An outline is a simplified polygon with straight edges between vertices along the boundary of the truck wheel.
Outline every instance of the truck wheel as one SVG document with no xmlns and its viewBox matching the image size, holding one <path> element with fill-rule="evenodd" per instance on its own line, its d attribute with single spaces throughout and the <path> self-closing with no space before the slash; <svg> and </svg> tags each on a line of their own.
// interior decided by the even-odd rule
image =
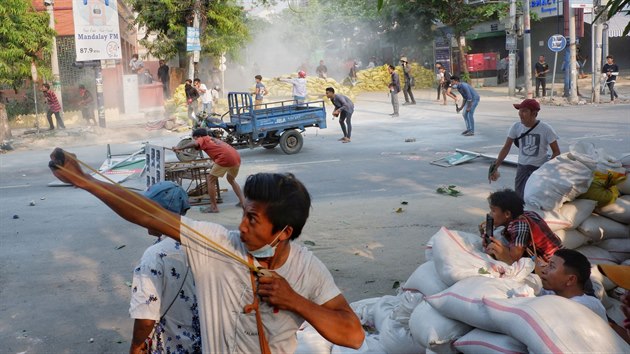
<svg viewBox="0 0 630 354">
<path fill-rule="evenodd" d="M 189 148 L 175 153 L 179 161 L 184 162 L 191 161 L 197 159 L 199 156 L 199 151 L 193 148 Z M 190 136 L 189 138 L 185 138 L 180 141 L 177 145 L 176 147 L 179 148 L 184 146 L 188 144 L 194 140 Z"/>
<path fill-rule="evenodd" d="M 303 138 L 300 132 L 293 129 L 292 130 L 288 130 L 283 133 L 280 139 L 280 146 L 282 150 L 285 154 L 293 154 L 298 153 L 301 149 L 303 145 Z"/>
</svg>

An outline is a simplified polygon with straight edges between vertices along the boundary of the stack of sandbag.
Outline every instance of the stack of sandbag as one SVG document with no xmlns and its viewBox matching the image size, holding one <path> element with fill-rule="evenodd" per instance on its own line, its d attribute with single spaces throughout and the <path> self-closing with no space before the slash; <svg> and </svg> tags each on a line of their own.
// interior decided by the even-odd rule
<svg viewBox="0 0 630 354">
<path fill-rule="evenodd" d="M 378 66 L 370 69 L 359 70 L 357 73 L 357 84 L 354 86 L 353 91 L 358 92 L 364 92 L 387 91 L 388 86 L 391 81 L 391 77 L 388 71 L 388 64 L 382 66 Z M 414 80 L 414 89 L 429 88 L 433 86 L 435 81 L 435 75 L 432 71 L 421 66 L 416 63 L 410 63 L 410 73 Z M 405 82 L 403 71 L 401 66 L 397 66 L 396 71 L 399 75 L 401 82 L 401 86 L 404 86 Z"/>
<path fill-rule="evenodd" d="M 321 78 L 314 76 L 307 76 L 307 101 L 323 100 L 329 104 L 330 100 L 326 98 L 325 93 L 326 88 L 333 87 L 336 93 L 344 94 L 354 100 L 354 92 L 348 87 L 342 85 L 333 78 Z M 281 98 L 292 97 L 292 84 L 278 80 L 278 78 L 271 78 L 264 81 L 266 91 L 268 92 L 267 101 L 271 102 L 277 98 Z M 296 74 L 280 76 L 284 78 L 291 77 L 296 78 Z M 251 92 L 255 92 L 255 87 L 251 86 Z"/>
<path fill-rule="evenodd" d="M 585 255 L 593 265 L 591 278 L 598 296 L 609 311 L 616 312 L 614 298 L 609 298 L 606 294 L 618 294 L 613 283 L 603 276 L 597 269 L 597 264 L 617 264 L 630 262 L 630 183 L 627 177 L 630 166 L 630 155 L 620 159 L 610 156 L 602 149 L 597 149 L 593 144 L 582 142 L 570 146 L 570 151 L 545 164 L 531 176 L 525 189 L 526 209 L 539 213 L 555 233 L 562 239 L 564 247 L 578 250 Z"/>
<path fill-rule="evenodd" d="M 534 297 L 541 287 L 540 277 L 530 274 L 535 264 L 526 257 L 511 265 L 494 260 L 482 251 L 481 238 L 477 235 L 442 229 L 431 238 L 426 254 L 427 262 L 419 266 L 399 290 L 397 295 L 363 300 L 350 304 L 366 330 L 366 339 L 359 351 L 333 345 L 330 353 L 423 353 L 536 352 L 628 352 L 630 348 L 600 317 L 582 305 L 558 296 Z M 328 352 L 326 341 L 310 332 L 298 333 L 298 341 L 310 343 L 308 347 L 300 345 L 297 353 L 318 352 L 316 348 L 323 348 L 322 352 Z"/>
</svg>

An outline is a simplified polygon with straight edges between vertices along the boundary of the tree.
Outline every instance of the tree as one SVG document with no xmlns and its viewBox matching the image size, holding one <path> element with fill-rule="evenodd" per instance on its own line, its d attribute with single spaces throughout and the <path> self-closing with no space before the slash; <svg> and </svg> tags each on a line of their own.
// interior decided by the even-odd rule
<svg viewBox="0 0 630 354">
<path fill-rule="evenodd" d="M 195 0 L 126 0 L 137 14 L 135 20 L 136 24 L 147 29 L 146 36 L 141 40 L 141 44 L 146 47 L 151 54 L 160 58 L 169 59 L 179 55 L 181 63 L 186 56 L 186 26 L 192 26 L 193 21 Z M 198 0 L 200 5 L 200 20 L 202 53 L 216 57 L 225 52 L 234 54 L 249 37 L 243 9 L 233 0 Z M 149 38 L 154 35 L 154 39 Z"/>
<path fill-rule="evenodd" d="M 630 15 L 630 11 L 626 10 L 630 5 L 630 0 L 611 0 L 606 3 L 603 11 L 596 17 L 599 18 L 603 13 L 607 13 L 608 18 L 612 17 L 618 13 L 625 12 L 626 16 Z M 630 31 L 630 20 L 624 30 L 622 36 L 626 36 Z"/>
<path fill-rule="evenodd" d="M 0 5 L 0 42 L 2 46 L 0 50 L 0 85 L 7 85 L 16 90 L 23 85 L 24 81 L 31 76 L 31 64 L 34 62 L 40 74 L 46 77 L 51 76 L 45 59 L 49 57 L 53 37 L 56 33 L 48 27 L 48 14 L 35 12 L 29 0 L 1 0 Z M 4 104 L 0 103 L 0 142 L 12 137 Z"/>
</svg>

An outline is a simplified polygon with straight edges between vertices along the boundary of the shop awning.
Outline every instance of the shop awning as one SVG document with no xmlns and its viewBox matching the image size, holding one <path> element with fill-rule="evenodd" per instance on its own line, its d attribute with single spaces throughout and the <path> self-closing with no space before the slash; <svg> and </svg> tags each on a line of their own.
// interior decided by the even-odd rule
<svg viewBox="0 0 630 354">
<path fill-rule="evenodd" d="M 467 34 L 466 37 L 467 40 L 473 40 L 485 38 L 505 36 L 505 31 L 493 31 L 489 32 L 477 33 L 471 34 Z"/>
</svg>

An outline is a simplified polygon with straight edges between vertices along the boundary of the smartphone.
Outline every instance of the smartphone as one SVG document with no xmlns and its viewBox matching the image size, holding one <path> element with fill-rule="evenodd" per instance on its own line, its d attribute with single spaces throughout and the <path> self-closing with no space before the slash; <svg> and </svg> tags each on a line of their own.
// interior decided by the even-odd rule
<svg viewBox="0 0 630 354">
<path fill-rule="evenodd" d="M 486 217 L 485 235 L 484 239 L 487 245 L 491 242 L 490 237 L 494 236 L 493 235 L 494 229 L 494 221 L 493 217 L 489 214 L 487 214 Z"/>
</svg>

